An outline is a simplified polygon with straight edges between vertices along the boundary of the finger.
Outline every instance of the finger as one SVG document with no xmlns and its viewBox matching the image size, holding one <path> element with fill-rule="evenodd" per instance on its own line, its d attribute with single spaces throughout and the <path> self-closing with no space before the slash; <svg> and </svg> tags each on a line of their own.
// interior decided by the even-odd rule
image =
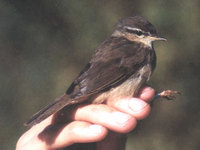
<svg viewBox="0 0 200 150">
<path fill-rule="evenodd" d="M 69 124 L 65 126 L 62 130 L 57 136 L 54 142 L 50 144 L 48 144 L 45 140 L 40 138 L 39 134 L 41 133 L 39 132 L 35 133 L 34 131 L 35 127 L 34 127 L 24 134 L 20 139 L 17 144 L 17 149 L 27 149 L 31 150 L 42 149 L 56 149 L 65 147 L 70 145 L 74 143 L 81 143 L 96 142 L 102 140 L 107 134 L 107 129 L 101 126 L 102 125 L 97 125 L 91 124 L 87 122 L 78 121 L 74 121 Z M 50 135 L 52 133 L 49 133 L 49 137 Z M 27 137 L 28 139 L 28 141 L 27 142 Z M 31 135 L 31 138 L 29 138 L 30 137 Z"/>
<path fill-rule="evenodd" d="M 51 124 L 52 116 L 52 115 L 40 123 L 36 125 L 35 125 L 22 135 L 19 139 L 16 145 L 16 149 L 26 149 L 26 147 L 31 150 L 31 149 L 35 150 L 33 149 L 44 149 L 45 145 L 43 142 L 36 140 L 39 133 L 41 133 L 44 128 Z"/>
<path fill-rule="evenodd" d="M 80 107 L 75 111 L 73 119 L 78 120 L 91 122 L 95 124 L 100 124 L 105 127 L 109 129 L 117 132 L 126 133 L 130 131 L 136 126 L 137 122 L 135 118 L 130 115 L 123 113 L 112 108 L 104 104 L 93 104 L 89 105 Z"/>
<path fill-rule="evenodd" d="M 120 111 L 128 114 L 132 116 L 138 120 L 139 120 L 143 119 L 149 115 L 150 111 L 150 105 L 146 102 L 138 98 L 127 98 L 123 99 L 118 99 L 111 101 L 111 100 L 107 102 L 107 106 L 108 105 Z"/>
<path fill-rule="evenodd" d="M 147 102 L 152 100 L 154 98 L 155 94 L 155 90 L 153 88 L 149 87 L 143 87 L 140 92 L 139 94 L 139 98 L 140 98 L 145 101 L 147 101 Z"/>
<path fill-rule="evenodd" d="M 66 126 L 58 136 L 55 141 L 49 148 L 53 149 L 58 148 L 62 148 L 70 145 L 74 143 L 85 143 L 96 142 L 102 140 L 107 134 L 107 129 L 104 127 L 100 125 L 97 125 L 86 122 L 80 121 L 74 121 L 72 122 Z"/>
</svg>

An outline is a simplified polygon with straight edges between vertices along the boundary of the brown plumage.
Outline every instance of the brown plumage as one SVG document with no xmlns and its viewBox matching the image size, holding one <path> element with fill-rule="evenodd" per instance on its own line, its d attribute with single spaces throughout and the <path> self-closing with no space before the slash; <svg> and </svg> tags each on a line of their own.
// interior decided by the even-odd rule
<svg viewBox="0 0 200 150">
<path fill-rule="evenodd" d="M 25 123 L 26 125 L 31 126 L 40 122 L 52 114 L 60 110 L 66 106 L 70 107 L 71 104 L 79 103 L 83 102 L 88 101 L 88 103 L 102 103 L 110 99 L 115 99 L 123 97 L 128 97 L 137 96 L 138 91 L 149 79 L 155 67 L 156 63 L 156 57 L 155 52 L 152 45 L 152 41 L 157 40 L 165 40 L 162 38 L 158 37 L 155 29 L 152 24 L 145 19 L 138 16 L 133 16 L 135 17 L 130 17 L 120 20 L 115 29 L 111 37 L 104 41 L 96 50 L 94 54 L 89 62 L 86 66 L 80 73 L 71 85 L 65 94 L 59 98 L 51 104 L 32 116 L 30 120 Z"/>
</svg>

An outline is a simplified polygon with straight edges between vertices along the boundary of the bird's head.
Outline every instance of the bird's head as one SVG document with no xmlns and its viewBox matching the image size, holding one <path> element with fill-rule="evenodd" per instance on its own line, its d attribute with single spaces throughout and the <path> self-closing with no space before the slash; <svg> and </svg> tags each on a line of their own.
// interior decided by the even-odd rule
<svg viewBox="0 0 200 150">
<path fill-rule="evenodd" d="M 133 16 L 135 17 L 128 17 L 120 20 L 116 26 L 116 27 L 112 36 L 122 36 L 127 39 L 131 41 L 141 42 L 147 46 L 152 47 L 152 42 L 158 40 L 166 41 L 167 40 L 159 36 L 158 35 L 155 28 L 149 21 L 142 17 L 138 16 Z"/>
</svg>

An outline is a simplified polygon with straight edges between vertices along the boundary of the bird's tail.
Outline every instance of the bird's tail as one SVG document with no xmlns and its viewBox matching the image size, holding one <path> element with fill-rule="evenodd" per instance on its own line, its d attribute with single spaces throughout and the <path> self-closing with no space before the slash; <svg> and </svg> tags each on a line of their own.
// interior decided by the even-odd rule
<svg viewBox="0 0 200 150">
<path fill-rule="evenodd" d="M 24 123 L 25 126 L 29 126 L 30 127 L 38 123 L 39 123 L 54 113 L 60 110 L 67 105 L 71 104 L 72 103 L 72 99 L 67 95 L 65 94 L 55 100 L 54 102 L 40 110 L 40 111 L 34 114 L 28 121 Z"/>
</svg>

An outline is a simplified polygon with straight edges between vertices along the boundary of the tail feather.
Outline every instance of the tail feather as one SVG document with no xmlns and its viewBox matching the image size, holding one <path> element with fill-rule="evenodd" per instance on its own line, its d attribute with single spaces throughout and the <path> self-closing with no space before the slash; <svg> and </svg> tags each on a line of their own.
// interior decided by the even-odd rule
<svg viewBox="0 0 200 150">
<path fill-rule="evenodd" d="M 54 113 L 60 110 L 67 105 L 71 104 L 72 100 L 68 95 L 65 94 L 55 100 L 54 102 L 49 105 L 45 107 L 41 110 L 32 116 L 28 121 L 24 123 L 25 126 L 29 126 L 30 127 L 36 124 L 41 122 L 41 121 L 45 119 Z"/>
</svg>

